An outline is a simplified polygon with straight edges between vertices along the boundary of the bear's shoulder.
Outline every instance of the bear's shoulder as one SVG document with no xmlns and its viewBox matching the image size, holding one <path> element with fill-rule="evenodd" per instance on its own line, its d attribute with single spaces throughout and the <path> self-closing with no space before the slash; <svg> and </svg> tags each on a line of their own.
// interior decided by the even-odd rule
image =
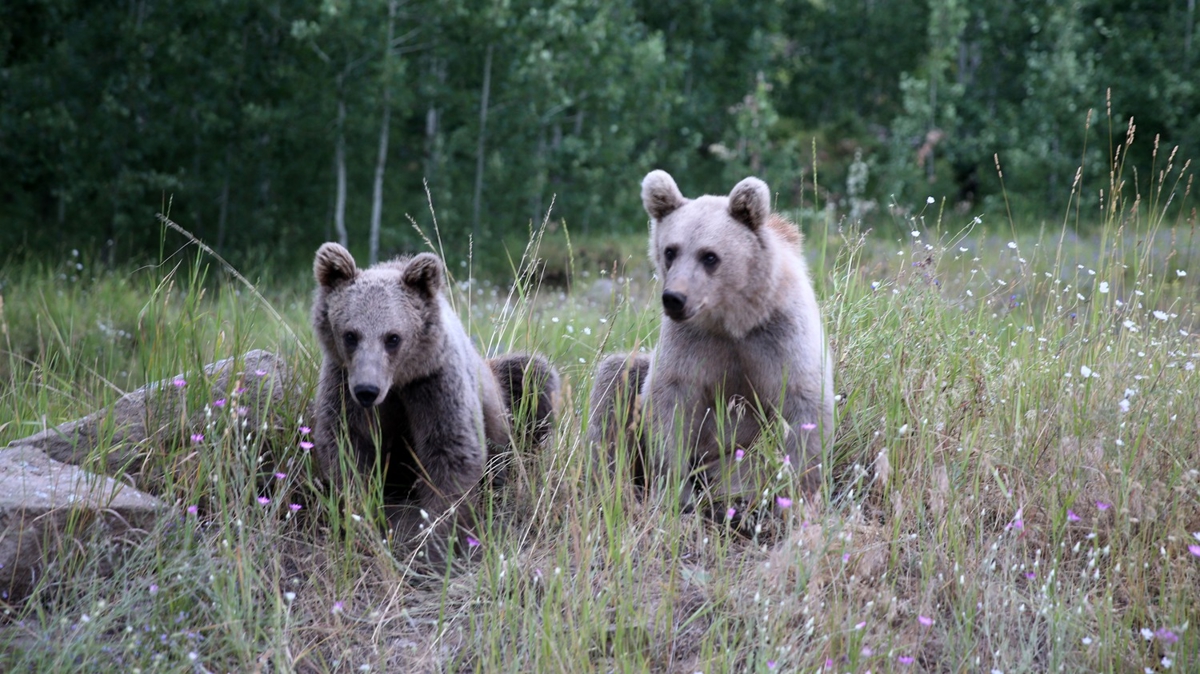
<svg viewBox="0 0 1200 674">
<path fill-rule="evenodd" d="M 767 226 L 787 244 L 799 251 L 803 243 L 803 235 L 798 226 L 783 216 L 777 213 L 773 213 L 768 217 Z"/>
</svg>

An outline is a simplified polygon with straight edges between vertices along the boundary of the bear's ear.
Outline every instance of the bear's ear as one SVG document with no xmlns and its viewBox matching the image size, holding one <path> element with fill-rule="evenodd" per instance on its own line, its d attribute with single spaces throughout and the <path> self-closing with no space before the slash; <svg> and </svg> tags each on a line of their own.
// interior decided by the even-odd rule
<svg viewBox="0 0 1200 674">
<path fill-rule="evenodd" d="M 770 192 L 768 186 L 758 178 L 748 177 L 739 182 L 730 193 L 728 210 L 731 217 L 753 230 L 757 230 L 765 224 L 770 214 Z"/>
<path fill-rule="evenodd" d="M 336 243 L 329 242 L 322 245 L 317 252 L 314 262 L 314 275 L 316 280 L 321 287 L 332 288 L 356 277 L 358 272 L 354 259 L 347 249 Z"/>
<path fill-rule="evenodd" d="M 403 272 L 402 279 L 405 284 L 428 298 L 436 295 L 440 290 L 443 282 L 444 270 L 442 260 L 432 253 L 421 253 L 410 259 Z"/>
<path fill-rule="evenodd" d="M 643 204 L 646 211 L 654 221 L 662 220 L 687 202 L 671 176 L 663 170 L 654 170 L 645 176 L 642 182 L 641 193 Z"/>
</svg>

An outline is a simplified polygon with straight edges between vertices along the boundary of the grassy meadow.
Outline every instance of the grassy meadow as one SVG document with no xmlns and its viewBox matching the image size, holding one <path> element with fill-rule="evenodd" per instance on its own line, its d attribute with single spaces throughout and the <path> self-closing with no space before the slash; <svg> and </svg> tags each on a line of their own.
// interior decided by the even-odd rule
<svg viewBox="0 0 1200 674">
<path fill-rule="evenodd" d="M 739 531 L 720 515 L 682 512 L 594 469 L 584 438 L 591 369 L 602 354 L 653 347 L 660 317 L 644 241 L 573 241 L 544 227 L 501 265 L 513 271 L 494 282 L 473 278 L 475 263 L 451 267 L 455 303 L 482 351 L 538 350 L 557 364 L 565 387 L 553 445 L 523 459 L 508 485 L 487 496 L 481 542 L 445 573 L 432 573 L 389 536 L 376 493 L 339 499 L 314 491 L 299 412 L 287 439 L 256 437 L 218 409 L 203 442 L 163 448 L 166 463 L 204 454 L 205 470 L 168 480 L 162 496 L 171 508 L 158 527 L 120 549 L 86 542 L 63 549 L 31 597 L 0 607 L 0 671 L 379 672 L 849 672 L 1198 671 L 1200 667 L 1200 349 L 1196 336 L 1198 241 L 1190 174 L 1167 166 L 1144 195 L 1114 179 L 1103 190 L 1076 187 L 1072 212 L 1039 224 L 984 218 L 926 202 L 896 212 L 887 230 L 866 234 L 833 219 L 805 218 L 807 249 L 835 355 L 839 426 L 819 493 Z M 95 272 L 87 255 L 0 271 L 0 445 L 111 403 L 120 393 L 256 347 L 280 351 L 314 387 L 319 353 L 307 321 L 312 283 L 307 268 L 285 278 L 236 279 L 206 252 L 170 233 L 179 246 L 154 267 Z M 786 488 L 790 470 L 780 464 L 760 503 Z M 755 456 L 781 463 L 766 442 Z"/>
</svg>

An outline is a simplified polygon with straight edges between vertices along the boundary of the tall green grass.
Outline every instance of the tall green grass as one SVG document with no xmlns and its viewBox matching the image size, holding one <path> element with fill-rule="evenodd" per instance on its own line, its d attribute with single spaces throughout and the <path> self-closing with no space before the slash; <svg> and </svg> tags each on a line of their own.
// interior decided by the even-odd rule
<svg viewBox="0 0 1200 674">
<path fill-rule="evenodd" d="M 592 367 L 601 354 L 652 348 L 659 322 L 651 270 L 641 251 L 576 265 L 589 240 L 548 244 L 542 227 L 507 263 L 514 283 L 497 285 L 474 278 L 475 263 L 453 270 L 455 302 L 482 351 L 537 350 L 552 358 L 563 374 L 563 401 L 552 446 L 521 460 L 505 488 L 486 492 L 478 543 L 444 574 L 419 563 L 382 517 L 378 487 L 344 498 L 317 493 L 304 456 L 275 476 L 257 464 L 264 439 L 212 432 L 201 446 L 162 447 L 165 454 L 201 452 L 208 479 L 168 481 L 163 497 L 171 509 L 159 526 L 121 552 L 84 545 L 51 569 L 29 599 L 3 607 L 0 666 L 4 671 L 826 671 L 1192 671 L 1200 666 L 1196 620 L 1200 597 L 1200 349 L 1195 336 L 1194 203 L 1186 170 L 1165 163 L 1148 194 L 1137 194 L 1118 157 L 1103 196 L 1076 186 L 1075 207 L 1103 214 L 1096 235 L 1076 237 L 1073 212 L 1056 228 L 1017 236 L 1015 222 L 982 222 L 929 205 L 896 219 L 894 233 L 865 236 L 846 223 L 826 222 L 808 240 L 837 364 L 839 430 L 819 494 L 764 520 L 761 530 L 736 529 L 720 513 L 682 512 L 677 501 L 646 498 L 595 465 L 583 440 Z M 186 264 L 72 277 L 60 267 L 5 269 L 0 443 L 81 415 L 133 387 L 256 347 L 281 350 L 311 383 L 317 350 L 307 327 L 308 286 L 259 286 L 260 301 L 198 254 Z M 539 281 L 547 267 L 569 269 L 570 288 Z M 290 443 L 303 440 L 299 416 Z"/>
</svg>

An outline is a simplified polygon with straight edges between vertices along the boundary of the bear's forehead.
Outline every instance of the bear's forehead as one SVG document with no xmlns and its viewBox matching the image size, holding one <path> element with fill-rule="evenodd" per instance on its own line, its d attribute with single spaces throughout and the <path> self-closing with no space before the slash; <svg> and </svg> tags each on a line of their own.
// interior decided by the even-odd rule
<svg viewBox="0 0 1200 674">
<path fill-rule="evenodd" d="M 370 270 L 364 272 L 351 283 L 333 293 L 328 299 L 330 311 L 343 321 L 360 322 L 359 319 L 370 321 L 373 317 L 392 316 L 403 313 L 411 308 L 412 304 L 398 273 L 377 274 Z"/>
<path fill-rule="evenodd" d="M 718 245 L 733 238 L 753 237 L 751 230 L 731 217 L 728 212 L 728 197 L 706 195 L 692 200 L 672 213 L 659 223 L 658 230 L 660 242 L 691 247 L 704 247 Z"/>
</svg>

